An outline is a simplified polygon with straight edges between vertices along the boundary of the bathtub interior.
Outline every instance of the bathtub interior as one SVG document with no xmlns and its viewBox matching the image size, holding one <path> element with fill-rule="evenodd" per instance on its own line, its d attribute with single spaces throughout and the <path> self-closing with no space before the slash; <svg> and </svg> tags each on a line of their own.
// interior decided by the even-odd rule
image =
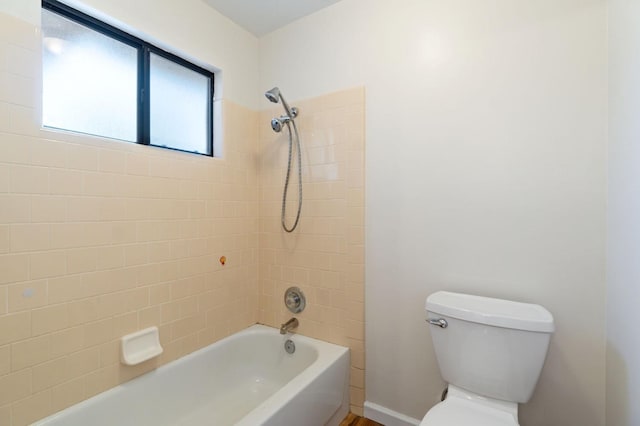
<svg viewBox="0 0 640 426">
<path fill-rule="evenodd" d="M 183 413 L 174 423 L 179 425 L 230 424 L 235 423 L 279 390 L 313 363 L 318 358 L 318 351 L 309 344 L 299 343 L 294 354 L 288 354 L 284 349 L 285 337 L 279 339 L 267 334 L 256 334 L 250 339 L 238 339 L 230 342 L 229 350 L 224 352 L 216 362 L 221 366 L 230 366 L 223 369 L 202 365 L 202 371 L 207 373 L 193 379 L 201 381 L 202 392 L 197 398 L 197 402 L 179 411 Z"/>
<path fill-rule="evenodd" d="M 317 349 L 305 342 L 296 342 L 296 351 L 291 355 L 284 350 L 284 344 L 291 336 L 282 336 L 278 337 L 268 333 L 254 333 L 250 339 L 234 339 L 229 342 L 229 349 L 222 354 L 219 359 L 220 365 L 232 366 L 221 373 L 215 368 L 207 369 L 224 379 L 226 383 L 233 383 L 239 381 L 258 381 L 272 383 L 280 387 L 299 374 L 317 360 L 318 356 Z"/>
<path fill-rule="evenodd" d="M 303 339 L 293 339 L 296 343 L 295 354 L 289 354 L 283 349 L 287 336 L 280 336 L 271 329 L 261 326 L 255 326 L 237 335 L 227 338 L 217 351 L 208 347 L 117 387 L 36 424 L 44 426 L 110 425 L 233 425 L 310 367 L 319 357 L 318 349 Z"/>
</svg>

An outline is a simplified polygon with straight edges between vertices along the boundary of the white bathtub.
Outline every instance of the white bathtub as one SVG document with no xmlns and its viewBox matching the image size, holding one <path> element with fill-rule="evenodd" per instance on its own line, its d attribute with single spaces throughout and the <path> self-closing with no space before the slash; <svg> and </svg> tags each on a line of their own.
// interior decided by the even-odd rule
<svg viewBox="0 0 640 426">
<path fill-rule="evenodd" d="M 35 423 L 40 426 L 99 426 L 194 425 L 291 426 L 337 425 L 348 413 L 349 352 L 347 348 L 298 335 L 281 336 L 276 329 L 260 325 L 256 325 L 200 350 Z M 288 337 L 296 344 L 295 354 L 285 353 L 284 344 Z"/>
</svg>

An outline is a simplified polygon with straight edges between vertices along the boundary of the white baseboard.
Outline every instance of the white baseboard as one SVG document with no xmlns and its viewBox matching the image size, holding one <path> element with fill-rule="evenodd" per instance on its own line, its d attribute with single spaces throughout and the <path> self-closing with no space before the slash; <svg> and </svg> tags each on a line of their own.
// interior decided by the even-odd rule
<svg viewBox="0 0 640 426">
<path fill-rule="evenodd" d="M 415 419 L 387 408 L 365 400 L 364 407 L 364 417 L 375 421 L 387 426 L 419 426 L 421 420 Z"/>
</svg>

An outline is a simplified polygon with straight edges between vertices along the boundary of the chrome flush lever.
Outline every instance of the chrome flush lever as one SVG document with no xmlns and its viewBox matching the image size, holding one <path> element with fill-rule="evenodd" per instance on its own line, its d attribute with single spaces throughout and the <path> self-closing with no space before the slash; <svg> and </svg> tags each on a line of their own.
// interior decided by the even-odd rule
<svg viewBox="0 0 640 426">
<path fill-rule="evenodd" d="M 434 325 L 443 328 L 447 328 L 448 324 L 446 320 L 442 318 L 436 319 L 430 318 L 426 320 L 430 325 Z"/>
</svg>

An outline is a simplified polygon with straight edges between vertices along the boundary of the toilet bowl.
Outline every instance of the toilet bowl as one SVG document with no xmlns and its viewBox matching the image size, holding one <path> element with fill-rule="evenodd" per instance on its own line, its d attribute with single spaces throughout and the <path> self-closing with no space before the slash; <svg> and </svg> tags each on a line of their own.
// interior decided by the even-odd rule
<svg viewBox="0 0 640 426">
<path fill-rule="evenodd" d="M 484 398 L 449 384 L 447 399 L 433 407 L 424 418 L 419 426 L 518 426 L 517 413 L 517 404 Z"/>
<path fill-rule="evenodd" d="M 518 404 L 527 402 L 533 393 L 545 360 L 551 335 L 555 329 L 552 315 L 543 306 L 451 292 L 437 292 L 428 297 L 426 303 L 427 318 L 441 375 L 448 384 L 447 398 L 429 410 L 420 424 L 422 426 L 518 426 Z"/>
</svg>

